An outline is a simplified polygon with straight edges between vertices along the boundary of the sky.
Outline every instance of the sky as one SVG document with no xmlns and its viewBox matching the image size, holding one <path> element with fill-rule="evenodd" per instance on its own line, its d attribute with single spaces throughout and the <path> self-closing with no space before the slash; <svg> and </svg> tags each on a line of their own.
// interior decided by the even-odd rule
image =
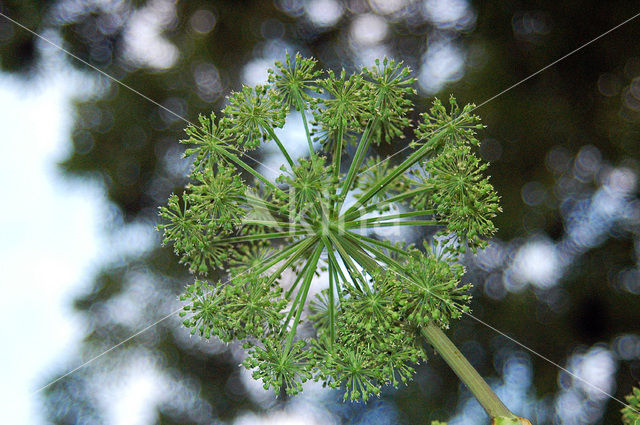
<svg viewBox="0 0 640 425">
<path fill-rule="evenodd" d="M 141 225 L 113 226 L 118 216 L 107 200 L 100 182 L 64 176 L 56 164 L 67 157 L 71 146 L 69 138 L 75 116 L 72 101 L 92 94 L 98 81 L 94 76 L 74 70 L 68 65 L 54 58 L 48 62 L 47 70 L 28 81 L 0 73 L 0 196 L 3 201 L 0 218 L 0 339 L 6 346 L 0 354 L 0 423 L 39 425 L 46 423 L 37 391 L 56 377 L 53 373 L 72 369 L 86 360 L 78 350 L 86 322 L 73 309 L 73 300 L 90 289 L 94 274 L 104 262 L 143 251 L 156 241 L 153 230 Z M 154 404 L 140 401 L 155 397 L 152 382 L 157 382 L 153 368 L 137 368 L 135 372 L 117 380 L 135 390 L 135 394 L 120 388 L 109 391 L 104 401 L 106 417 L 112 425 L 149 424 Z"/>
<path fill-rule="evenodd" d="M 37 397 L 31 393 L 46 383 L 46 372 L 58 365 L 61 369 L 72 355 L 83 332 L 72 308 L 72 298 L 86 289 L 98 255 L 101 215 L 106 202 L 98 183 L 66 179 L 55 166 L 69 148 L 68 135 L 73 118 L 71 96 L 77 94 L 80 81 L 62 73 L 47 73 L 45 77 L 26 81 L 0 73 L 0 153 L 0 196 L 2 203 L 0 214 L 0 285 L 2 292 L 0 299 L 0 339 L 5 346 L 0 352 L 0 400 L 0 423 L 27 424 L 41 424 L 42 419 L 38 412 Z"/>
</svg>

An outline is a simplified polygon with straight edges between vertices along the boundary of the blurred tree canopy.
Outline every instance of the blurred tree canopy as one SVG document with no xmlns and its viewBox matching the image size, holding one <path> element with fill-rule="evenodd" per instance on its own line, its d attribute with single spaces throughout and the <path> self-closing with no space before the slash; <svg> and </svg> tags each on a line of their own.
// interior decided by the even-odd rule
<svg viewBox="0 0 640 425">
<path fill-rule="evenodd" d="M 188 120 L 221 108 L 228 93 L 251 81 L 253 71 L 264 74 L 263 64 L 282 57 L 286 49 L 317 57 L 324 68 L 348 68 L 384 54 L 403 60 L 415 69 L 421 86 L 416 115 L 427 107 L 433 94 L 446 97 L 453 92 L 461 103 L 475 102 L 487 128 L 482 134 L 481 155 L 491 162 L 492 181 L 502 196 L 504 212 L 497 220 L 501 231 L 495 248 L 469 261 L 468 278 L 475 283 L 473 314 L 566 368 L 572 355 L 598 346 L 609 350 L 616 360 L 614 395 L 621 399 L 640 378 L 640 331 L 639 210 L 637 186 L 640 133 L 640 20 L 628 23 L 488 103 L 480 104 L 639 12 L 631 1 L 480 1 L 450 0 L 404 1 L 360 0 L 192 1 L 0 0 L 0 12 L 61 44 L 77 56 Z M 60 165 L 68 174 L 100 180 L 127 227 L 133 223 L 153 225 L 157 207 L 185 184 L 185 166 L 179 143 L 185 122 L 130 90 L 107 79 L 69 57 L 67 63 L 97 77 L 96 94 L 75 103 L 76 119 L 70 139 L 74 150 Z M 261 410 L 268 406 L 248 396 L 240 381 L 237 363 L 227 348 L 188 340 L 175 317 L 165 320 L 106 357 L 49 387 L 43 400 L 48 418 L 55 424 L 102 422 L 94 379 L 125 369 L 132 358 L 146 352 L 169 376 L 177 399 L 160 403 L 157 424 L 208 423 L 215 419 L 231 420 L 243 409 Z M 157 248 L 102 267 L 89 292 L 78 298 L 75 305 L 88 323 L 82 356 L 98 354 L 176 309 L 176 297 L 190 278 L 168 248 Z M 525 391 L 543 407 L 535 423 L 563 423 L 553 404 L 569 385 L 556 368 L 468 317 L 453 326 L 450 334 L 484 376 L 501 380 L 508 351 L 526 357 L 533 369 L 533 385 Z M 429 364 L 420 368 L 415 381 L 406 388 L 386 393 L 382 399 L 398 406 L 399 422 L 420 423 L 453 416 L 464 391 L 443 361 L 432 355 Z M 0 16 L 0 69 L 32 79 L 48 71 L 43 42 Z M 554 247 L 545 264 L 554 263 L 558 278 L 535 283 L 537 263 L 519 262 L 519 251 L 532 240 Z M 605 399 L 598 414 L 571 423 L 618 423 L 620 405 Z M 117 304 L 127 296 L 134 302 L 135 320 L 118 316 Z M 344 418 L 369 407 L 348 407 L 337 405 L 328 407 Z M 636 354 L 618 348 L 623 337 L 636 337 Z M 391 154 L 404 144 L 380 147 L 380 155 Z M 53 370 L 51 379 L 67 371 Z"/>
</svg>

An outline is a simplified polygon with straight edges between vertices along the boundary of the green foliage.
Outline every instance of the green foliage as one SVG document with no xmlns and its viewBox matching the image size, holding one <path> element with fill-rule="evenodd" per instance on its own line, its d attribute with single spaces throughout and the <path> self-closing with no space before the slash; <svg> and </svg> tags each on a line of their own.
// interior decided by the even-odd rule
<svg viewBox="0 0 640 425">
<path fill-rule="evenodd" d="M 640 424 L 640 388 L 634 387 L 631 394 L 627 395 L 626 398 L 627 406 L 621 410 L 622 416 L 622 421 L 624 425 L 636 425 Z"/>
<path fill-rule="evenodd" d="M 387 385 L 397 386 L 410 381 L 417 363 L 427 360 L 419 327 L 433 324 L 445 328 L 469 309 L 469 285 L 461 283 L 464 270 L 457 262 L 467 246 L 478 247 L 496 230 L 491 220 L 499 210 L 497 195 L 483 174 L 487 167 L 470 151 L 477 143 L 474 131 L 482 127 L 468 106 L 461 110 L 452 97 L 450 113 L 437 100 L 416 131 L 415 151 L 397 165 L 376 157 L 365 160 L 369 146 L 400 139 L 413 130 L 406 114 L 412 110 L 413 79 L 408 68 L 389 60 L 377 61 L 375 67 L 352 75 L 315 71 L 315 60 L 296 55 L 293 61 L 289 55 L 269 73 L 269 85 L 232 94 L 222 117 L 200 117 L 200 126 L 187 128 L 187 153 L 195 159 L 190 182 L 181 199 L 174 194 L 160 211 L 165 243 L 173 243 L 175 251 L 192 270 L 206 276 L 212 269 L 227 273 L 227 281 L 213 284 L 197 279 L 183 294 L 185 326 L 198 336 L 243 341 L 248 355 L 243 364 L 268 388 L 294 395 L 302 390 L 302 382 L 313 378 L 333 388 L 345 388 L 345 400 L 367 400 Z M 391 226 L 434 226 L 451 240 L 438 256 L 426 245 L 420 250 L 397 241 L 372 239 L 365 234 L 373 229 Z M 271 181 L 243 162 L 245 151 L 274 140 L 286 161 L 279 177 Z M 274 131 L 291 111 L 302 114 L 310 156 L 293 160 Z M 326 288 L 312 301 L 311 285 L 323 280 Z M 358 148 L 352 158 L 344 160 L 345 144 L 354 142 Z M 321 152 L 314 152 L 311 142 L 314 136 L 324 138 Z M 315 336 L 301 339 L 298 331 L 304 327 Z M 315 118 L 311 126 L 305 121 L 308 113 Z"/>
</svg>

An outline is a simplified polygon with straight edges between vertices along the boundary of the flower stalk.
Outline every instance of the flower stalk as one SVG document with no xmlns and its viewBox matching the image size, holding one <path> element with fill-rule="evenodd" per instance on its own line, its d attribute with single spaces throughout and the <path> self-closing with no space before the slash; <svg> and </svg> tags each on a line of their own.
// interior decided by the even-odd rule
<svg viewBox="0 0 640 425">
<path fill-rule="evenodd" d="M 464 356 L 438 326 L 429 323 L 421 329 L 422 334 L 454 372 L 467 387 L 485 410 L 489 416 L 493 418 L 502 417 L 515 419 L 516 417 L 502 402 Z"/>
</svg>

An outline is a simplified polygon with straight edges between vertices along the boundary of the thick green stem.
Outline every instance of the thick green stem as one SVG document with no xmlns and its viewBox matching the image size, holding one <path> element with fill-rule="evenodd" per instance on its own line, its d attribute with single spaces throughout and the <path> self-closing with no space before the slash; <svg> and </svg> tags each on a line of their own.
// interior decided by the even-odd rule
<svg viewBox="0 0 640 425">
<path fill-rule="evenodd" d="M 460 379 L 469 389 L 491 418 L 518 419 L 501 401 L 485 381 L 452 342 L 437 325 L 431 323 L 422 328 L 422 334 L 453 370 Z"/>
<path fill-rule="evenodd" d="M 352 232 L 345 232 L 346 239 L 363 254 L 375 262 L 375 267 L 380 267 L 377 261 L 381 261 L 396 269 L 394 272 L 399 276 L 408 279 L 413 284 L 411 276 L 400 274 L 404 269 L 403 265 L 374 247 L 370 245 L 366 246 L 360 246 L 356 237 L 357 234 Z M 376 255 L 372 258 L 371 254 Z"/>
<path fill-rule="evenodd" d="M 322 238 L 324 244 L 327 250 L 327 252 L 329 263 L 333 265 L 334 271 L 334 279 L 336 283 L 336 292 L 338 296 L 339 301 L 342 302 L 342 293 L 337 285 L 339 281 L 338 276 L 339 276 L 342 282 L 346 282 L 346 277 L 343 272 L 333 252 L 333 246 L 331 242 L 328 237 L 323 235 Z"/>
<path fill-rule="evenodd" d="M 263 214 L 268 218 L 273 217 L 278 217 L 282 215 L 281 209 L 277 206 L 273 204 L 258 197 L 251 195 L 249 190 L 246 191 L 244 196 L 235 197 L 238 203 L 247 203 L 247 209 L 251 211 L 251 215 L 255 217 L 256 215 Z"/>
<path fill-rule="evenodd" d="M 274 265 L 284 259 L 293 252 L 297 250 L 304 250 L 310 245 L 317 241 L 317 237 L 310 237 L 308 238 L 299 240 L 281 251 L 265 259 L 260 265 L 253 269 L 253 273 L 257 275 L 261 274 Z"/>
<path fill-rule="evenodd" d="M 364 219 L 357 221 L 349 220 L 345 220 L 346 224 L 351 222 L 364 223 L 383 221 L 394 219 L 406 218 L 411 217 L 431 215 L 435 212 L 432 210 L 418 210 L 404 213 L 381 215 Z"/>
<path fill-rule="evenodd" d="M 431 215 L 435 212 L 432 210 L 418 210 L 402 213 L 386 215 L 383 215 L 362 220 L 363 221 L 383 221 L 393 219 L 412 217 L 419 216 Z"/>
<path fill-rule="evenodd" d="M 297 306 L 302 295 L 302 290 L 299 290 L 295 298 L 292 302 L 291 307 L 285 319 L 284 324 L 281 330 L 281 334 L 284 334 L 286 331 L 292 318 L 296 311 L 296 306 Z M 290 289 L 286 292 L 285 296 L 287 300 L 291 300 L 291 295 L 301 281 L 305 278 L 307 269 L 310 267 L 310 263 L 306 263 L 296 278 L 295 282 Z"/>
<path fill-rule="evenodd" d="M 342 237 L 337 237 L 340 241 L 340 243 L 344 245 L 345 249 L 349 249 L 349 253 L 362 267 L 370 273 L 373 271 L 381 268 L 381 266 L 370 256 L 360 247 L 356 244 L 353 244 L 348 238 Z"/>
<path fill-rule="evenodd" d="M 272 273 L 268 281 L 268 285 L 272 283 L 289 267 L 308 249 L 308 246 L 300 249 L 294 254 L 281 264 L 276 271 Z"/>
<path fill-rule="evenodd" d="M 305 272 L 309 265 L 308 261 L 300 271 L 297 275 L 295 281 L 287 291 L 286 290 L 285 297 L 287 300 L 291 300 L 291 296 L 297 287 L 297 286 L 302 279 L 305 275 Z M 285 328 L 287 324 L 288 326 L 288 318 L 285 322 Z M 297 297 L 295 301 L 296 303 L 297 301 Z"/>
<path fill-rule="evenodd" d="M 347 269 L 356 288 L 362 291 L 368 290 L 368 286 L 364 278 L 353 262 L 350 255 L 345 249 L 336 236 L 331 233 L 327 234 L 331 240 L 338 251 L 339 254 L 342 259 L 344 264 Z"/>
<path fill-rule="evenodd" d="M 355 173 L 359 170 L 367 150 L 370 143 L 370 137 L 371 131 L 378 123 L 379 118 L 377 116 L 369 121 L 364 131 L 357 149 L 352 163 L 350 167 L 341 192 L 339 200 L 337 204 L 337 211 L 340 210 L 353 181 L 355 177 Z M 375 109 L 380 108 L 384 98 L 383 93 L 379 93 L 376 98 Z"/>
<path fill-rule="evenodd" d="M 358 239 L 364 242 L 380 247 L 385 248 L 396 253 L 402 255 L 400 256 L 406 257 L 408 254 L 406 250 L 393 244 L 388 242 L 382 241 L 362 235 L 358 233 L 352 232 L 346 232 L 345 235 L 356 243 L 359 243 L 353 239 Z"/>
<path fill-rule="evenodd" d="M 271 227 L 287 229 L 305 230 L 309 231 L 310 227 L 305 225 L 296 223 L 284 222 L 269 220 L 255 220 L 245 219 L 242 224 L 249 225 L 259 225 L 267 227 Z"/>
<path fill-rule="evenodd" d="M 247 190 L 243 196 L 238 196 L 234 199 L 236 199 L 240 202 L 246 201 L 249 204 L 255 208 L 267 209 L 271 211 L 278 212 L 278 215 L 280 215 L 280 207 L 276 205 L 271 202 L 253 194 L 254 192 Z"/>
<path fill-rule="evenodd" d="M 334 294 L 336 281 L 335 280 L 335 271 L 333 270 L 334 266 L 332 262 L 329 262 L 329 268 L 328 272 L 329 276 L 329 291 L 328 295 L 329 311 L 330 335 L 330 348 L 333 352 L 333 347 L 335 339 L 335 305 Z"/>
</svg>

